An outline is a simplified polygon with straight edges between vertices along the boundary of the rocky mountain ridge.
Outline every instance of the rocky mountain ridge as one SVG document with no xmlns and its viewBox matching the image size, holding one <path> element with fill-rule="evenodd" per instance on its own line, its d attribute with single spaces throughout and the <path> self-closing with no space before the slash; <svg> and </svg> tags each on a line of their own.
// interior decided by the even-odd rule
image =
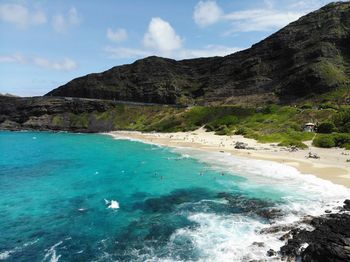
<svg viewBox="0 0 350 262">
<path fill-rule="evenodd" d="M 302 98 L 308 97 L 336 89 L 337 87 L 350 86 L 350 2 L 336 2 L 328 5 L 299 19 L 262 41 L 243 51 L 223 57 L 217 57 L 190 59 L 178 61 L 154 56 L 139 60 L 129 65 L 116 66 L 104 72 L 92 74 L 77 78 L 62 86 L 48 93 L 47 96 L 79 97 L 167 104 L 203 104 L 210 103 L 235 104 L 242 100 L 259 103 L 265 101 L 287 103 Z"/>
</svg>

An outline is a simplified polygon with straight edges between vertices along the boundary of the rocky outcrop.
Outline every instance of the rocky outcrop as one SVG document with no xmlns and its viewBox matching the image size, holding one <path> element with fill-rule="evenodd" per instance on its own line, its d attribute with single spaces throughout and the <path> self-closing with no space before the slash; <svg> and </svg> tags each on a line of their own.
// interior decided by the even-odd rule
<svg viewBox="0 0 350 262">
<path fill-rule="evenodd" d="M 152 125 L 164 118 L 184 112 L 186 108 L 174 106 L 162 105 L 116 101 L 92 99 L 74 98 L 46 97 L 40 97 L 20 98 L 0 96 L 0 130 L 46 130 L 80 132 L 103 132 L 115 130 L 127 130 L 148 131 L 159 130 L 152 128 Z"/>
<path fill-rule="evenodd" d="M 100 121 L 91 114 L 93 112 L 104 112 L 114 107 L 115 103 L 109 101 L 85 99 L 35 97 L 31 98 L 20 98 L 0 96 L 0 130 L 61 130 L 80 132 L 98 132 L 111 130 L 110 124 L 106 122 Z M 88 121 L 90 125 L 86 125 Z"/>
<path fill-rule="evenodd" d="M 350 2 L 339 2 L 330 4 L 299 19 L 266 39 L 246 50 L 227 56 L 184 60 L 180 61 L 157 57 L 149 57 L 128 65 L 118 66 L 101 73 L 93 74 L 78 78 L 48 93 L 47 96 L 77 97 L 160 103 L 167 104 L 189 104 L 196 103 L 200 104 L 213 102 L 230 103 L 272 101 L 291 101 L 303 97 L 307 97 L 329 91 L 341 86 L 349 86 L 350 80 Z"/>
<path fill-rule="evenodd" d="M 289 232 L 291 239 L 289 239 L 285 246 L 282 247 L 280 251 L 282 256 L 289 261 L 295 261 L 300 258 L 304 262 L 320 262 L 324 261 L 331 262 L 350 261 L 350 200 L 346 200 L 343 209 L 340 213 L 326 215 L 312 219 L 310 225 L 315 229 L 311 231 L 298 229 L 294 229 Z"/>
</svg>

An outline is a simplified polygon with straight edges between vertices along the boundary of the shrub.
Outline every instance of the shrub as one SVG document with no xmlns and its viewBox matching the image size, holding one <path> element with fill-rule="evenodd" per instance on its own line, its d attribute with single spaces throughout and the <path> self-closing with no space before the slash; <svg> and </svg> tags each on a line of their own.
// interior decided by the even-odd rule
<svg viewBox="0 0 350 262">
<path fill-rule="evenodd" d="M 324 103 L 320 105 L 319 108 L 320 109 L 333 109 L 337 110 L 337 106 L 331 103 Z"/>
<path fill-rule="evenodd" d="M 336 146 L 335 142 L 332 136 L 333 135 L 324 135 L 320 136 L 317 136 L 313 141 L 313 145 L 317 147 L 325 148 L 329 148 L 334 147 Z"/>
<path fill-rule="evenodd" d="M 279 106 L 272 104 L 267 106 L 263 108 L 262 108 L 261 112 L 265 114 L 269 114 L 276 113 L 278 111 L 279 107 Z"/>
<path fill-rule="evenodd" d="M 248 130 L 247 129 L 243 127 L 239 127 L 235 132 L 235 135 L 243 135 L 243 136 L 247 134 L 248 132 Z"/>
<path fill-rule="evenodd" d="M 59 115 L 55 115 L 52 119 L 52 124 L 55 126 L 62 126 L 64 122 L 64 121 L 63 117 Z"/>
<path fill-rule="evenodd" d="M 350 143 L 348 143 L 344 145 L 344 147 L 346 150 L 350 150 Z"/>
<path fill-rule="evenodd" d="M 350 132 L 350 109 L 344 109 L 336 114 L 333 118 L 333 122 L 340 132 Z"/>
<path fill-rule="evenodd" d="M 238 119 L 236 116 L 232 115 L 226 115 L 228 116 L 224 116 L 210 123 L 213 127 L 217 127 L 216 128 L 224 125 L 228 126 L 232 125 L 237 124 L 239 120 Z"/>
<path fill-rule="evenodd" d="M 173 116 L 163 119 L 157 123 L 155 123 L 152 127 L 153 130 L 160 132 L 167 132 L 178 131 L 178 127 L 181 125 L 181 121 L 177 119 Z M 193 129 L 195 129 L 194 127 Z"/>
<path fill-rule="evenodd" d="M 334 123 L 330 122 L 324 122 L 322 123 L 318 126 L 317 131 L 319 133 L 329 134 L 333 132 L 335 130 L 335 126 Z"/>
<path fill-rule="evenodd" d="M 336 146 L 339 147 L 344 147 L 345 145 L 350 143 L 350 134 L 345 134 L 339 133 L 341 134 L 335 134 L 333 135 L 333 139 L 335 143 Z"/>
<path fill-rule="evenodd" d="M 313 107 L 311 103 L 306 103 L 300 107 L 303 109 L 312 109 Z"/>
<path fill-rule="evenodd" d="M 285 140 L 284 140 L 277 145 L 280 146 L 287 146 L 285 147 L 295 146 L 302 149 L 308 148 L 308 146 L 301 142 L 301 141 L 293 139 L 287 139 Z"/>
<path fill-rule="evenodd" d="M 206 131 L 207 132 L 211 132 L 215 130 L 213 126 L 210 124 L 205 125 L 204 127 Z"/>
<path fill-rule="evenodd" d="M 341 127 L 341 130 L 346 133 L 350 133 L 350 122 L 349 122 L 345 124 Z"/>
<path fill-rule="evenodd" d="M 215 133 L 217 135 L 227 135 L 231 132 L 230 131 L 226 125 L 222 125 L 224 126 L 220 126 Z"/>
</svg>

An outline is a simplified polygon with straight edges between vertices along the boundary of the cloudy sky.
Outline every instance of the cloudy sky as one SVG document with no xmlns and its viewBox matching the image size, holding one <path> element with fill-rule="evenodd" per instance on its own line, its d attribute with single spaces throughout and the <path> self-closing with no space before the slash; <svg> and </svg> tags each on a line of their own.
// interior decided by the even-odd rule
<svg viewBox="0 0 350 262">
<path fill-rule="evenodd" d="M 324 0 L 203 0 L 93 0 L 77 1 L 69 0 L 15 0 L 11 1 L 0 0 L 0 93 L 10 93 L 22 96 L 42 95 L 76 77 L 106 70 L 114 66 L 132 62 L 145 56 L 156 55 L 177 59 L 181 59 L 229 54 L 247 48 L 310 11 L 315 10 L 332 1 Z"/>
</svg>

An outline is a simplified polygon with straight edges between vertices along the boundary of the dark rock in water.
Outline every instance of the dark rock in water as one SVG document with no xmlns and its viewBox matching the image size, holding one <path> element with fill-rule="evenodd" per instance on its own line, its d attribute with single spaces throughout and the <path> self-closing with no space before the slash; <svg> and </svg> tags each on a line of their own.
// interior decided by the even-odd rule
<svg viewBox="0 0 350 262">
<path fill-rule="evenodd" d="M 140 203 L 135 203 L 134 208 L 138 209 L 142 209 L 148 212 L 156 212 L 165 213 L 170 212 L 177 208 L 181 204 L 187 203 L 191 203 L 199 201 L 202 199 L 209 199 L 213 196 L 211 192 L 201 188 L 192 188 L 188 189 L 181 189 L 172 191 L 170 194 L 161 196 L 159 197 L 149 198 L 144 201 Z"/>
<path fill-rule="evenodd" d="M 294 237 L 287 242 L 280 250 L 283 257 L 291 259 L 300 258 L 305 262 L 328 261 L 335 262 L 346 261 L 350 261 L 350 215 L 346 213 L 339 213 L 335 214 L 329 214 L 315 218 L 311 221 L 311 225 L 315 228 L 313 231 L 301 230 L 293 230 L 289 233 Z M 349 200 L 344 202 L 344 208 L 348 206 Z M 307 247 L 303 249 L 304 243 L 308 243 Z"/>
<path fill-rule="evenodd" d="M 262 234 L 273 234 L 279 232 L 285 232 L 289 230 L 293 230 L 294 226 L 292 225 L 276 225 L 278 226 L 274 226 L 262 229 L 260 232 Z"/>
<path fill-rule="evenodd" d="M 279 217 L 283 216 L 283 214 L 281 210 L 279 209 L 261 209 L 263 210 L 259 210 L 258 209 L 257 214 L 260 216 L 264 218 L 269 220 L 278 218 Z"/>
<path fill-rule="evenodd" d="M 266 245 L 262 242 L 253 242 L 252 245 L 259 247 L 263 247 Z"/>
<path fill-rule="evenodd" d="M 186 228 L 190 229 L 199 226 L 194 222 L 190 221 L 184 216 L 180 214 L 177 217 L 172 214 L 156 214 L 139 218 L 141 219 L 133 221 L 116 236 L 114 243 L 118 244 L 113 246 L 113 254 L 115 254 L 113 261 L 140 261 L 138 255 L 143 253 L 146 254 L 152 249 L 153 254 L 160 257 L 169 255 L 169 250 L 167 246 L 169 243 L 170 236 L 177 230 L 181 228 Z M 197 261 L 197 254 L 195 251 L 195 243 L 192 243 L 192 240 L 184 236 L 178 236 L 172 242 L 172 247 L 171 249 L 172 255 L 182 261 Z M 140 252 L 133 252 L 136 250 Z"/>
<path fill-rule="evenodd" d="M 285 234 L 279 238 L 281 241 L 287 241 L 287 240 L 292 238 L 292 234 L 293 233 L 289 232 Z"/>
<path fill-rule="evenodd" d="M 267 256 L 272 257 L 272 256 L 276 256 L 277 254 L 277 252 L 272 249 L 269 249 L 267 252 Z"/>
<path fill-rule="evenodd" d="M 345 200 L 344 203 L 344 207 L 343 205 L 344 210 L 349 211 L 350 211 L 350 200 Z"/>
<path fill-rule="evenodd" d="M 267 200 L 258 199 L 252 198 L 248 198 L 244 196 L 240 195 L 233 194 L 225 192 L 222 192 L 217 194 L 217 198 L 222 198 L 228 201 L 229 205 L 233 206 L 234 207 L 239 208 L 244 212 L 250 212 L 255 213 L 260 210 L 265 209 L 267 210 L 275 205 L 275 203 Z"/>
<path fill-rule="evenodd" d="M 333 212 L 330 210 L 325 210 L 325 213 L 329 214 Z"/>
</svg>

